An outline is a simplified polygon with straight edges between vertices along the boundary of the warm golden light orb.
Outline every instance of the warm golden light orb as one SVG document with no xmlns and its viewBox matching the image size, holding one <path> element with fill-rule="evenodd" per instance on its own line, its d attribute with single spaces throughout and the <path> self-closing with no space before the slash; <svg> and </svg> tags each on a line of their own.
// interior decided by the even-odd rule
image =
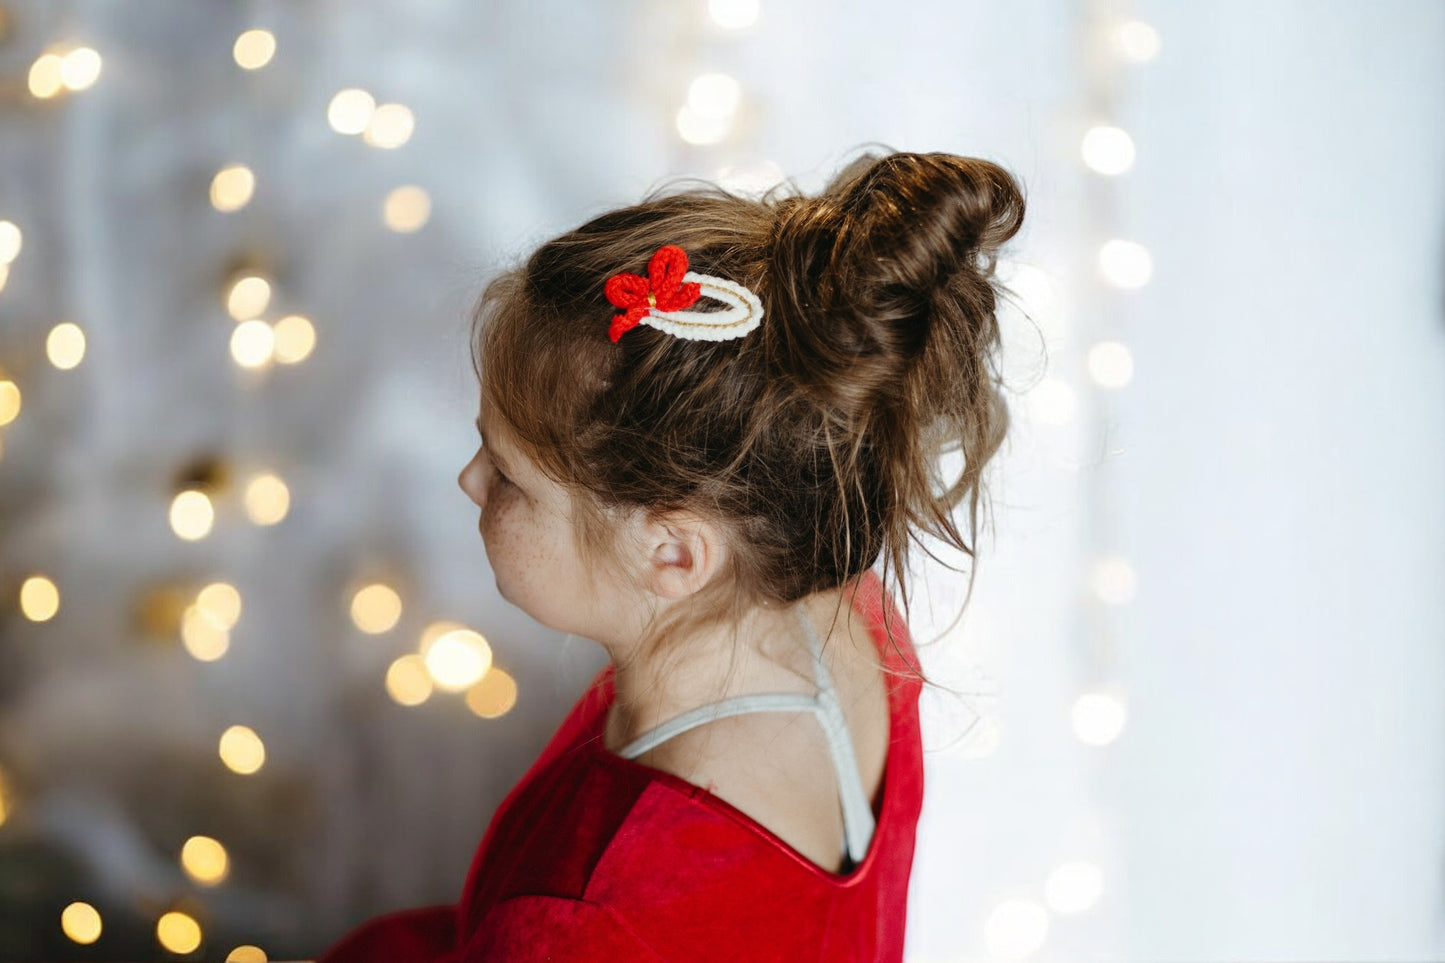
<svg viewBox="0 0 1445 963">
<path fill-rule="evenodd" d="M 76 92 L 87 89 L 94 84 L 100 75 L 102 67 L 102 59 L 98 52 L 92 48 L 81 46 L 70 51 L 62 57 L 60 68 L 60 78 L 63 85 L 71 91 Z"/>
<path fill-rule="evenodd" d="M 157 939 L 165 949 L 172 953 L 182 955 L 191 953 L 199 947 L 202 941 L 202 933 L 199 923 L 188 914 L 178 911 L 166 912 L 159 920 L 156 929 Z"/>
<path fill-rule="evenodd" d="M 79 365 L 85 355 L 86 341 L 83 330 L 73 322 L 63 322 L 54 326 L 48 334 L 46 342 L 47 357 L 54 366 L 61 370 L 70 370 Z"/>
<path fill-rule="evenodd" d="M 328 106 L 327 117 L 331 126 L 336 132 L 349 135 L 359 134 L 363 132 L 371 121 L 376 105 L 374 97 L 368 92 L 359 88 L 346 88 L 334 95 Z"/>
<path fill-rule="evenodd" d="M 253 523 L 263 526 L 275 525 L 285 518 L 289 510 L 290 502 L 290 492 L 283 480 L 273 473 L 266 472 L 256 476 L 247 484 L 244 496 L 247 513 Z"/>
<path fill-rule="evenodd" d="M 64 82 L 62 77 L 63 57 L 53 52 L 47 52 L 39 57 L 30 67 L 27 80 L 30 93 L 37 99 L 49 99 L 54 97 L 64 89 Z"/>
<path fill-rule="evenodd" d="M 388 631 L 396 625 L 402 612 L 402 601 L 399 594 L 391 587 L 382 583 L 373 583 L 358 590 L 353 597 L 350 608 L 351 618 L 358 629 L 369 634 L 380 634 Z"/>
<path fill-rule="evenodd" d="M 371 146 L 386 149 L 393 149 L 404 145 L 410 138 L 414 130 L 414 114 L 405 105 L 390 103 L 378 106 L 373 113 L 363 133 L 363 141 Z"/>
<path fill-rule="evenodd" d="M 224 846 L 212 837 L 197 835 L 189 838 L 183 846 L 180 855 L 181 865 L 188 875 L 199 884 L 206 886 L 215 886 L 224 880 L 229 872 L 229 858 Z"/>
<path fill-rule="evenodd" d="M 233 45 L 233 58 L 240 67 L 247 70 L 255 70 L 265 66 L 270 62 L 276 52 L 276 40 L 274 34 L 268 30 L 254 27 L 240 34 Z"/>
<path fill-rule="evenodd" d="M 231 286 L 226 297 L 228 313 L 238 322 L 256 318 L 265 311 L 270 302 L 272 291 L 270 282 L 259 275 L 249 274 L 239 277 Z"/>
<path fill-rule="evenodd" d="M 489 719 L 499 717 L 505 714 L 515 705 L 517 698 L 517 684 L 512 676 L 499 668 L 492 667 L 481 679 L 468 690 L 465 700 L 468 707 L 478 716 Z"/>
<path fill-rule="evenodd" d="M 223 168 L 213 177 L 210 188 L 210 200 L 215 209 L 222 212 L 232 212 L 240 209 L 247 205 L 253 197 L 255 186 L 255 176 L 250 168 L 242 164 L 232 164 Z"/>
<path fill-rule="evenodd" d="M 61 914 L 61 928 L 66 937 L 78 944 L 87 945 L 97 942 L 102 932 L 102 920 L 98 911 L 90 904 L 77 901 L 66 906 Z"/>
<path fill-rule="evenodd" d="M 273 325 L 274 341 L 274 357 L 282 364 L 296 364 L 306 359 L 313 351 L 316 341 L 315 329 L 309 319 L 301 315 L 289 315 L 280 319 Z"/>
<path fill-rule="evenodd" d="M 461 691 L 479 681 L 489 670 L 492 660 L 491 646 L 479 632 L 464 628 L 446 632 L 425 647 L 421 653 L 427 669 L 437 687 L 447 691 Z"/>
<path fill-rule="evenodd" d="M 15 223 L 8 220 L 0 220 L 0 265 L 7 265 L 11 263 L 18 257 L 23 245 L 23 234 L 21 230 Z"/>
<path fill-rule="evenodd" d="M 196 598 L 197 607 L 213 618 L 218 625 L 227 630 L 233 628 L 238 621 L 242 611 L 242 599 L 238 590 L 231 584 L 222 581 L 209 584 L 199 591 Z"/>
<path fill-rule="evenodd" d="M 398 187 L 389 193 L 383 204 L 383 220 L 387 227 L 399 233 L 413 233 L 425 225 L 431 215 L 431 202 L 429 194 L 421 187 L 413 185 Z"/>
<path fill-rule="evenodd" d="M 51 579 L 41 575 L 34 575 L 27 578 L 22 584 L 19 595 L 21 612 L 26 618 L 36 622 L 48 621 L 57 614 L 60 603 L 60 595 L 57 587 Z"/>
<path fill-rule="evenodd" d="M 257 317 L 240 323 L 233 329 L 230 340 L 230 353 L 238 366 L 248 369 L 259 369 L 265 367 L 274 358 L 275 338 L 272 326 Z"/>
<path fill-rule="evenodd" d="M 170 510 L 169 519 L 172 530 L 181 539 L 189 541 L 199 540 L 209 534 L 214 523 L 215 513 L 210 497 L 204 492 L 196 489 L 189 489 L 179 492 L 173 499 Z"/>
<path fill-rule="evenodd" d="M 397 658 L 390 666 L 386 674 L 385 685 L 387 692 L 394 701 L 403 706 L 415 706 L 425 702 L 432 694 L 433 684 L 425 664 L 420 656 L 415 653 L 410 653 Z"/>
<path fill-rule="evenodd" d="M 242 725 L 233 725 L 224 732 L 219 742 L 219 750 L 222 761 L 230 769 L 239 774 L 246 775 L 253 774 L 261 768 L 265 760 L 265 748 L 259 736 L 249 727 Z"/>
<path fill-rule="evenodd" d="M 20 412 L 22 405 L 22 397 L 18 386 L 12 381 L 0 375 L 0 428 L 14 421 Z"/>
<path fill-rule="evenodd" d="M 224 656 L 228 650 L 230 643 L 229 630 L 217 616 L 196 604 L 186 606 L 181 619 L 181 634 L 184 647 L 197 661 L 212 662 Z"/>
</svg>

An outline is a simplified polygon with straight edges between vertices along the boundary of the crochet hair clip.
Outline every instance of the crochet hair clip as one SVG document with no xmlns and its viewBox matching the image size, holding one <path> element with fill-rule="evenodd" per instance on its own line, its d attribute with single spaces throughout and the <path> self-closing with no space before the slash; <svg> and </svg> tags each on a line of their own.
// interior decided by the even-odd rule
<svg viewBox="0 0 1445 963">
<path fill-rule="evenodd" d="M 613 317 L 609 331 L 610 338 L 614 343 L 628 330 L 642 323 L 683 339 L 717 341 L 742 337 L 758 327 L 763 315 L 762 303 L 754 292 L 730 280 L 688 271 L 688 256 L 679 246 L 665 244 L 650 259 L 647 277 L 626 273 L 614 275 L 606 281 L 605 292 L 608 302 L 625 311 Z M 688 311 L 702 296 L 725 304 L 724 309 L 713 311 Z"/>
</svg>

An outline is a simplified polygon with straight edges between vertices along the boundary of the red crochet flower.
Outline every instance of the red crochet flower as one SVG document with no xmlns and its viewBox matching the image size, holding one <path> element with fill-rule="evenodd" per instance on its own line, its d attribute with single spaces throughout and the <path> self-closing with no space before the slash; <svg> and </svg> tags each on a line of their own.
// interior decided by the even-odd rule
<svg viewBox="0 0 1445 963">
<path fill-rule="evenodd" d="M 614 342 L 639 322 L 653 308 L 666 312 L 681 310 L 694 304 L 701 296 L 700 285 L 696 282 L 682 283 L 688 268 L 687 254 L 679 246 L 667 245 L 658 249 L 649 262 L 647 278 L 628 273 L 620 273 L 608 279 L 605 286 L 605 294 L 610 303 L 627 311 L 614 316 L 609 331 L 610 339 Z"/>
</svg>

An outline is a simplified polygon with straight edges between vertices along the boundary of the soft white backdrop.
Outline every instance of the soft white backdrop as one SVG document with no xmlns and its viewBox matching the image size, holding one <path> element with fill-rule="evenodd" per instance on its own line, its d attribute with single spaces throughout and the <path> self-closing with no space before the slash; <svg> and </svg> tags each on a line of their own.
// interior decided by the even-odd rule
<svg viewBox="0 0 1445 963">
<path fill-rule="evenodd" d="M 1017 426 L 991 476 L 997 531 L 986 534 L 974 603 L 952 629 L 963 577 L 929 569 L 914 631 L 936 676 L 974 695 L 925 701 L 930 777 L 910 909 L 912 963 L 991 959 L 1023 945 L 1035 960 L 1435 960 L 1444 957 L 1445 698 L 1445 6 L 1432 0 L 1169 3 L 764 0 L 755 26 L 723 32 L 694 0 L 188 4 L 20 4 L 0 72 L 15 82 L 50 41 L 91 42 L 106 58 L 101 82 L 61 106 L 0 102 L 0 217 L 23 225 L 27 244 L 0 296 L 0 362 L 27 393 L 0 460 L 0 558 L 7 572 L 49 571 L 66 600 L 53 624 L 0 623 L 9 682 L 0 701 L 0 761 L 28 790 L 2 833 L 38 832 L 71 853 L 101 897 L 170 899 L 185 886 L 167 844 L 208 826 L 231 845 L 237 879 L 208 897 L 216 930 L 299 956 L 382 909 L 453 899 L 490 812 L 599 661 L 597 650 L 541 630 L 497 598 L 456 473 L 471 453 L 474 404 L 465 314 L 486 273 L 535 242 L 675 175 L 789 176 L 813 190 L 862 143 L 987 156 L 1016 172 L 1030 195 L 1027 224 L 1007 256 L 1049 282 L 1006 317 Z M 522 698 L 510 716 L 483 724 L 444 699 L 406 710 L 387 702 L 379 676 L 431 618 L 476 624 L 519 680 Z M 164 524 L 171 475 L 186 460 L 205 450 L 276 470 L 292 485 L 293 513 L 273 530 L 225 522 L 201 545 L 180 545 Z M 234 257 L 258 251 L 277 279 L 281 305 L 315 317 L 321 342 L 306 365 L 256 378 L 230 364 L 217 288 Z M 147 584 L 176 576 L 232 579 L 249 604 L 226 660 L 200 667 L 174 647 L 137 646 L 120 626 L 129 600 Z M 326 101 L 351 84 L 413 107 L 418 129 L 403 149 L 377 152 L 326 127 Z M 712 69 L 736 76 L 743 98 L 733 133 L 714 146 L 685 145 L 672 121 L 693 76 Z M 397 582 L 409 607 L 394 639 L 360 638 L 345 619 L 345 590 L 363 575 Z M 267 737 L 268 769 L 240 788 L 215 774 L 214 733 L 243 720 Z M 1139 150 L 1131 171 L 1105 179 L 1079 163 L 1079 138 L 1096 122 L 1125 127 Z M 1122 699 L 1127 721 L 1111 744 L 1083 745 L 1071 726 L 1075 698 L 1101 685 Z M 1138 291 L 1107 288 L 1094 265 L 1098 245 L 1119 236 L 1151 250 L 1154 277 Z M 1147 64 L 1108 64 L 1095 30 L 1130 16 L 1155 26 L 1163 46 Z M 436 207 L 417 235 L 386 232 L 376 206 L 397 183 L 425 184 Z M 241 160 L 257 170 L 257 199 L 232 216 L 210 211 L 204 186 L 221 164 Z M 1127 557 L 1138 580 L 1133 601 L 1107 607 L 1092 598 L 1089 566 L 1101 552 Z M 60 374 L 43 365 L 44 332 L 62 317 L 83 324 L 90 347 L 80 368 Z M 1075 860 L 1098 867 L 1101 893 L 1085 912 L 1061 912 L 1050 874 Z M 1119 390 L 1092 386 L 1084 357 L 1102 337 L 1130 347 L 1134 378 Z M 231 39 L 254 24 L 277 31 L 276 62 L 245 76 L 228 60 Z M 1037 388 L 1077 400 L 1061 424 Z"/>
</svg>

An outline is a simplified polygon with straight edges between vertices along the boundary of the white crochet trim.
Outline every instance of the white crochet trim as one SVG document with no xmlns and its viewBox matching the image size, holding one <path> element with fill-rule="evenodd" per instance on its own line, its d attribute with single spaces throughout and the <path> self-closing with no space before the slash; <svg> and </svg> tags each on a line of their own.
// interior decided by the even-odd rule
<svg viewBox="0 0 1445 963">
<path fill-rule="evenodd" d="M 762 305 L 757 295 L 747 288 L 730 280 L 689 272 L 682 279 L 684 283 L 696 282 L 701 285 L 701 295 L 728 304 L 727 310 L 712 312 L 682 311 L 660 312 L 653 308 L 641 318 L 639 323 L 647 324 L 677 337 L 694 340 L 720 341 L 741 337 L 758 327 L 763 315 Z"/>
</svg>

